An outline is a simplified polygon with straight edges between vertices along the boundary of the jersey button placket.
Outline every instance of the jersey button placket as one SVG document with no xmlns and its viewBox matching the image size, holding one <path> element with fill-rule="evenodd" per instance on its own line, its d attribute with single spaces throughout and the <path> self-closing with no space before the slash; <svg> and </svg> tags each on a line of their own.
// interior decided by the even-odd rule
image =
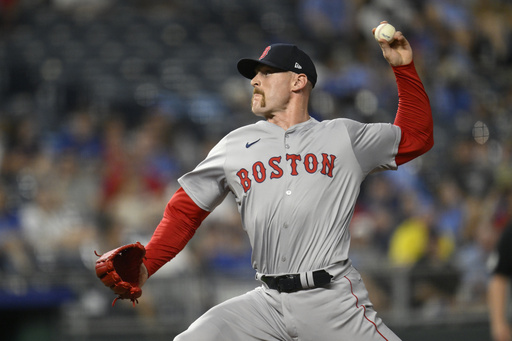
<svg viewBox="0 0 512 341">
<path fill-rule="evenodd" d="M 288 159 L 287 162 L 287 166 L 288 168 L 286 173 L 287 181 L 286 179 L 287 184 L 285 188 L 285 197 L 290 198 L 292 195 L 292 188 L 290 187 L 291 183 L 291 171 Z M 290 137 L 293 132 L 288 131 L 284 134 L 283 145 L 284 143 L 285 153 L 287 154 L 291 148 Z M 290 222 L 286 222 L 282 224 L 283 230 L 283 238 L 287 239 L 290 232 L 292 232 L 290 226 Z M 288 256 L 289 255 L 281 254 L 279 259 L 281 263 L 285 263 L 289 261 Z M 287 204 L 283 208 L 283 212 L 286 212 L 289 208 Z M 282 213 L 286 216 L 288 214 Z M 286 160 L 286 155 L 284 159 Z"/>
</svg>

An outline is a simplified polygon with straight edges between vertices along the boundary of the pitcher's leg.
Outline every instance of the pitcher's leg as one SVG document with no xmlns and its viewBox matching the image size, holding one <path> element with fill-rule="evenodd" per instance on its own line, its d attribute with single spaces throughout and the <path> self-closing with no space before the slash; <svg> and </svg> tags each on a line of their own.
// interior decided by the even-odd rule
<svg viewBox="0 0 512 341">
<path fill-rule="evenodd" d="M 239 340 L 250 341 L 254 340 L 279 341 L 285 341 L 292 340 L 286 335 L 286 331 L 282 321 L 282 316 L 279 310 L 281 305 L 263 291 L 260 287 L 245 294 L 226 301 L 212 308 L 193 323 L 190 326 L 187 330 L 176 337 L 174 341 L 220 341 Z"/>
<path fill-rule="evenodd" d="M 399 337 L 387 327 L 374 309 L 373 305 L 369 299 L 368 293 L 360 274 L 355 269 L 351 272 L 342 278 L 346 281 L 352 297 L 352 308 L 354 311 L 354 319 L 356 323 L 360 323 L 360 327 L 353 329 L 355 335 L 360 335 L 359 340 L 378 341 L 400 341 Z"/>
<path fill-rule="evenodd" d="M 299 292 L 295 294 L 289 295 L 287 299 L 283 299 L 285 306 L 290 307 L 290 313 L 296 319 L 295 323 L 298 329 L 299 340 L 319 340 L 320 335 L 322 341 L 401 341 L 398 337 L 386 326 L 377 314 L 369 300 L 367 291 L 359 273 L 356 269 L 352 269 L 349 273 L 341 275 L 335 279 L 328 287 Z"/>
</svg>

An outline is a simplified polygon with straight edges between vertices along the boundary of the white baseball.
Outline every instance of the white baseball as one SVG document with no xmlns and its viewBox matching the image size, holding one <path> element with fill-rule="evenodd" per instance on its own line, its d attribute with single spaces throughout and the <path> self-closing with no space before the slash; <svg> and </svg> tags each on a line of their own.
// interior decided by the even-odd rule
<svg viewBox="0 0 512 341">
<path fill-rule="evenodd" d="M 395 27 L 388 23 L 383 23 L 378 26 L 375 31 L 374 34 L 376 40 L 384 39 L 390 43 L 394 40 Z"/>
</svg>

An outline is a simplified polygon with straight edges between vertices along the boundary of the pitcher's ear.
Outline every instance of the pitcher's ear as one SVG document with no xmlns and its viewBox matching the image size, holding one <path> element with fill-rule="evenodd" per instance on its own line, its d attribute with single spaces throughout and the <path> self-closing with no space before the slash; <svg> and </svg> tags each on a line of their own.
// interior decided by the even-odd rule
<svg viewBox="0 0 512 341">
<path fill-rule="evenodd" d="M 307 85 L 308 80 L 306 75 L 304 74 L 297 74 L 297 76 L 295 79 L 294 86 L 296 90 L 299 90 L 303 88 Z"/>
</svg>

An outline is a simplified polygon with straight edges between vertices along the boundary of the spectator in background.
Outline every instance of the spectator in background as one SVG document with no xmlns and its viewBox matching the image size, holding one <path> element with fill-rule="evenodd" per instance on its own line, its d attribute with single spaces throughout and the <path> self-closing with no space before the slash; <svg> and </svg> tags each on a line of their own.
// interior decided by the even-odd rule
<svg viewBox="0 0 512 341">
<path fill-rule="evenodd" d="M 402 196 L 400 206 L 401 210 L 405 215 L 402 220 L 391 234 L 388 253 L 390 261 L 392 265 L 406 267 L 411 266 L 421 258 L 426 252 L 429 240 L 429 232 L 432 216 L 430 211 L 421 207 L 417 193 L 413 191 L 409 191 Z"/>
<path fill-rule="evenodd" d="M 437 215 L 435 222 L 440 233 L 449 238 L 456 244 L 460 243 L 462 238 L 462 232 L 464 225 L 464 202 L 460 187 L 458 186 L 453 178 L 448 177 L 445 179 L 441 180 L 438 186 L 436 186 L 437 202 L 436 201 L 437 207 L 436 206 Z"/>
<path fill-rule="evenodd" d="M 83 265 L 80 252 L 82 246 L 94 239 L 95 235 L 95 229 L 88 225 L 72 202 L 67 201 L 64 194 L 57 184 L 59 179 L 51 179 L 47 178 L 45 182 L 38 182 L 35 200 L 24 205 L 20 209 L 21 230 L 25 239 L 35 255 L 37 264 L 42 269 L 48 271 L 67 267 L 75 269 Z"/>
<path fill-rule="evenodd" d="M 454 304 L 460 276 L 450 257 L 453 251 L 454 245 L 450 239 L 438 233 L 436 229 L 432 228 L 428 231 L 428 239 L 426 249 L 423 255 L 415 262 L 410 271 L 411 293 L 411 304 L 413 308 L 420 310 L 423 317 L 433 317 L 445 314 L 452 308 Z"/>
<path fill-rule="evenodd" d="M 55 138 L 55 143 L 53 147 L 56 153 L 60 153 L 71 152 L 77 155 L 84 165 L 89 163 L 93 160 L 96 160 L 102 151 L 102 145 L 99 134 L 97 132 L 97 124 L 91 113 L 79 111 L 78 112 L 72 113 L 69 119 L 63 126 Z"/>
<path fill-rule="evenodd" d="M 486 212 L 481 212 L 474 215 L 474 219 L 478 220 L 473 227 L 467 222 L 468 230 L 467 241 L 461 246 L 457 248 L 454 257 L 454 261 L 461 275 L 457 296 L 457 301 L 461 308 L 469 309 L 485 305 L 487 285 L 489 279 L 488 266 L 488 261 L 496 244 L 497 234 L 489 220 L 485 216 Z M 479 202 L 482 207 L 484 203 Z M 471 209 L 476 210 L 476 208 Z"/>
<path fill-rule="evenodd" d="M 28 273 L 32 268 L 32 260 L 30 257 L 20 230 L 20 218 L 17 210 L 10 207 L 7 192 L 2 184 L 0 184 L 0 272 L 23 274 Z"/>
<path fill-rule="evenodd" d="M 501 236 L 496 249 L 496 262 L 492 269 L 492 275 L 488 287 L 488 306 L 489 310 L 491 334 L 494 341 L 512 341 L 512 333 L 510 325 L 507 320 L 508 294 L 510 287 L 512 272 L 512 224 L 509 224 Z"/>
</svg>

